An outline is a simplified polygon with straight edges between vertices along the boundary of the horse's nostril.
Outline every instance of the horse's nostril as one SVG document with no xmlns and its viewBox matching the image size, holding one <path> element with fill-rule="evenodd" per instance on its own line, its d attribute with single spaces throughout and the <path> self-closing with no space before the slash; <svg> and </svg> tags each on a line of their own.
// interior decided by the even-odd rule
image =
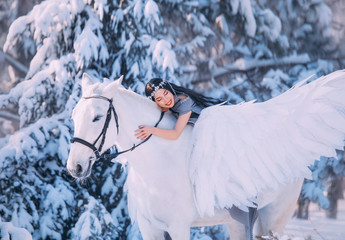
<svg viewBox="0 0 345 240">
<path fill-rule="evenodd" d="M 79 174 L 81 173 L 83 169 L 81 165 L 79 164 L 77 164 L 76 169 L 76 173 Z"/>
</svg>

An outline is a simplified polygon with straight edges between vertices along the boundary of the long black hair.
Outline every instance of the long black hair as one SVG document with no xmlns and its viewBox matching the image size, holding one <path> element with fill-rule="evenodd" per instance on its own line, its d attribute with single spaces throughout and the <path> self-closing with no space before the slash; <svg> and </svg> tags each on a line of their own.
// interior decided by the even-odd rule
<svg viewBox="0 0 345 240">
<path fill-rule="evenodd" d="M 153 78 L 146 84 L 145 88 L 145 92 L 146 96 L 150 98 L 151 100 L 155 101 L 154 96 L 153 96 L 155 91 L 162 88 L 165 89 L 169 90 L 172 94 L 183 94 L 189 96 L 195 103 L 197 105 L 203 108 L 224 102 L 220 100 L 210 97 L 205 96 L 193 90 L 179 86 L 176 85 L 170 82 L 165 81 L 160 78 Z"/>
</svg>

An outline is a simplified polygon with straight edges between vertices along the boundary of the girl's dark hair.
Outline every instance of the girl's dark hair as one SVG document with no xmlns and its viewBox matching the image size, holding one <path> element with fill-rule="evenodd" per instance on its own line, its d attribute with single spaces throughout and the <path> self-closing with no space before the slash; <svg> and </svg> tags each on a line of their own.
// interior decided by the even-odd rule
<svg viewBox="0 0 345 240">
<path fill-rule="evenodd" d="M 150 95 L 155 91 L 155 87 L 159 86 L 159 88 L 163 88 L 169 90 L 171 93 L 182 94 L 188 95 L 195 103 L 197 105 L 203 108 L 217 104 L 222 103 L 222 101 L 211 97 L 207 97 L 190 89 L 175 85 L 175 84 L 165 81 L 160 78 L 153 78 L 146 84 L 145 89 L 145 93 L 148 98 L 149 96 L 151 100 L 155 101 L 154 96 Z"/>
</svg>

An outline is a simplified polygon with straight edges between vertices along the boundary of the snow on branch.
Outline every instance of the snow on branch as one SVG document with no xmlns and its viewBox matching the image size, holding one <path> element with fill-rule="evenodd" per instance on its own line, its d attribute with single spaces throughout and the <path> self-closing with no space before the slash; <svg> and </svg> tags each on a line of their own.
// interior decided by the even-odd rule
<svg viewBox="0 0 345 240">
<path fill-rule="evenodd" d="M 161 23 L 159 16 L 160 14 L 159 9 L 157 5 L 154 1 L 150 0 L 146 3 L 145 7 L 144 12 L 145 17 L 150 25 L 152 31 L 154 31 L 155 25 L 155 23 L 158 27 Z"/>
<path fill-rule="evenodd" d="M 77 239 L 81 240 L 93 238 L 104 238 L 109 237 L 114 238 L 118 237 L 117 229 L 116 224 L 109 213 L 101 203 L 100 203 L 94 198 L 90 196 L 88 204 L 82 207 L 84 211 L 80 216 L 73 229 L 72 230 L 72 235 L 73 239 Z M 101 230 L 106 228 L 109 231 L 105 234 L 109 234 L 111 236 L 104 236 L 104 232 Z"/>
<path fill-rule="evenodd" d="M 4 53 L 2 49 L 0 49 L 0 55 L 4 57 L 8 62 L 18 70 L 21 71 L 21 72 L 26 74 L 28 72 L 28 68 L 24 65 L 9 55 L 5 53 Z"/>
<path fill-rule="evenodd" d="M 40 71 L 33 75 L 33 77 L 16 85 L 8 94 L 0 95 L 0 108 L 8 108 L 9 104 L 12 103 L 18 106 L 18 113 L 20 116 L 20 125 L 23 126 L 28 123 L 32 122 L 35 118 L 45 117 L 53 114 L 57 111 L 64 109 L 66 102 L 72 91 L 72 86 L 74 83 L 74 79 L 71 74 L 74 70 L 76 63 L 73 55 L 69 54 L 51 62 L 48 68 Z"/>
<path fill-rule="evenodd" d="M 16 115 L 6 111 L 0 111 L 0 118 L 3 118 L 11 120 L 18 121 L 20 120 L 19 116 Z"/>
<path fill-rule="evenodd" d="M 248 71 L 255 68 L 270 67 L 274 67 L 287 64 L 289 65 L 300 64 L 304 64 L 310 62 L 311 60 L 308 54 L 304 54 L 300 55 L 295 55 L 284 57 L 279 59 L 275 59 L 261 60 L 251 59 L 247 60 L 242 58 L 237 60 L 236 60 L 234 64 L 231 64 L 222 68 L 219 68 L 219 73 L 217 70 L 216 73 L 218 75 L 223 74 L 223 71 Z"/>
<path fill-rule="evenodd" d="M 83 2 L 85 2 L 90 5 L 93 3 L 94 4 L 94 8 L 98 15 L 101 21 L 102 20 L 103 20 L 105 13 L 106 15 L 109 11 L 109 7 L 106 0 L 93 0 L 95 1 L 89 0 L 87 0 Z"/>
<path fill-rule="evenodd" d="M 214 36 L 215 34 L 209 26 L 208 28 L 209 23 L 205 16 L 202 14 L 195 14 L 191 13 L 189 14 L 188 14 L 186 19 L 189 24 L 191 25 L 192 29 L 195 34 L 201 34 L 204 36 Z"/>
<path fill-rule="evenodd" d="M 152 63 L 155 64 L 165 72 L 168 68 L 173 74 L 174 70 L 178 67 L 178 65 L 175 53 L 171 48 L 171 43 L 165 40 L 160 40 L 156 45 L 152 55 Z"/>
<path fill-rule="evenodd" d="M 67 36 L 75 20 L 74 16 L 80 13 L 84 9 L 84 5 L 77 2 L 79 1 L 55 0 L 48 2 L 44 1 L 34 7 L 32 11 L 27 15 L 19 18 L 12 23 L 4 46 L 4 51 L 6 51 L 14 46 L 18 42 L 20 38 L 25 37 L 24 39 L 33 38 L 39 46 L 43 39 L 49 37 L 57 40 L 58 36 L 61 32 Z M 64 40 L 68 42 L 68 39 Z M 24 45 L 25 41 L 23 41 Z"/>
<path fill-rule="evenodd" d="M 283 65 L 290 65 L 305 64 L 310 62 L 311 60 L 308 54 L 303 54 L 299 55 L 293 55 L 280 58 L 276 59 L 265 59 L 261 60 L 253 59 L 246 59 L 242 58 L 238 59 L 232 64 L 227 65 L 222 67 L 215 68 L 212 72 L 212 77 L 218 77 L 225 74 L 237 72 L 246 72 L 256 68 L 264 68 L 268 67 L 273 68 Z M 197 80 L 200 81 L 209 81 L 210 76 Z"/>
<path fill-rule="evenodd" d="M 10 136 L 6 145 L 1 148 L 0 153 L 0 169 L 4 168 L 6 164 L 10 164 L 10 161 L 4 159 L 13 159 L 27 161 L 34 161 L 46 157 L 47 155 L 52 156 L 56 154 L 64 161 L 66 161 L 68 154 L 70 133 L 68 128 L 58 120 L 50 118 L 51 119 L 40 119 L 34 124 L 30 125 L 30 127 L 21 129 Z"/>
<path fill-rule="evenodd" d="M 250 0 L 232 0 L 230 1 L 232 8 L 232 13 L 235 14 L 240 13 L 246 19 L 245 26 L 246 31 L 247 35 L 251 36 L 255 36 L 256 29 L 257 27 L 253 12 L 253 11 Z"/>
<path fill-rule="evenodd" d="M 19 239 L 32 240 L 32 236 L 30 234 L 26 229 L 22 228 L 15 227 L 11 222 L 1 222 L 0 220 L 0 234 L 1 239 Z"/>
<path fill-rule="evenodd" d="M 95 14 L 93 14 L 91 10 L 87 11 L 89 17 L 88 21 L 85 23 L 85 27 L 82 31 L 80 35 L 75 39 L 74 46 L 77 64 L 79 68 L 87 67 L 91 64 L 92 60 L 101 60 L 104 64 L 109 57 L 109 52 L 104 39 L 102 35 L 102 25 Z"/>
<path fill-rule="evenodd" d="M 74 195 L 73 190 L 62 179 L 58 178 L 56 180 L 55 186 L 49 185 L 43 190 L 45 197 L 42 204 L 44 213 L 46 213 L 41 217 L 40 224 L 40 232 L 43 239 L 61 239 L 60 233 L 63 229 L 63 222 L 69 220 L 71 217 L 71 213 L 68 209 L 68 206 L 73 206 L 74 202 Z M 57 216 L 60 221 L 53 221 L 51 216 Z"/>
</svg>

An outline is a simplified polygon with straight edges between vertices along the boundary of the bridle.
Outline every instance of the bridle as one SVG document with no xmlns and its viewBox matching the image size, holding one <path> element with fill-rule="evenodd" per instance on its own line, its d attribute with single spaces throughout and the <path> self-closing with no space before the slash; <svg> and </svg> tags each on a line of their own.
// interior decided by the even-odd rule
<svg viewBox="0 0 345 240">
<path fill-rule="evenodd" d="M 93 143 L 91 143 L 83 139 L 76 137 L 72 137 L 70 140 L 71 144 L 77 142 L 92 149 L 96 157 L 96 161 L 100 160 L 101 159 L 106 160 L 110 160 L 115 158 L 121 154 L 125 153 L 129 151 L 132 151 L 139 146 L 148 140 L 152 135 L 153 134 L 150 135 L 144 140 L 138 144 L 132 144 L 134 145 L 130 148 L 126 150 L 119 152 L 118 151 L 114 153 L 110 154 L 101 153 L 105 140 L 107 131 L 113 114 L 116 125 L 117 130 L 117 134 L 119 134 L 119 129 L 118 116 L 116 112 L 115 108 L 113 104 L 113 99 L 110 99 L 106 97 L 98 95 L 95 96 L 83 97 L 85 99 L 90 99 L 94 98 L 104 100 L 109 102 L 109 106 L 107 112 L 106 119 L 103 128 L 101 132 Z M 156 128 L 164 116 L 164 112 L 162 112 L 158 121 L 155 125 Z M 98 142 L 101 137 L 101 142 L 98 148 L 96 147 L 96 143 Z"/>
</svg>

